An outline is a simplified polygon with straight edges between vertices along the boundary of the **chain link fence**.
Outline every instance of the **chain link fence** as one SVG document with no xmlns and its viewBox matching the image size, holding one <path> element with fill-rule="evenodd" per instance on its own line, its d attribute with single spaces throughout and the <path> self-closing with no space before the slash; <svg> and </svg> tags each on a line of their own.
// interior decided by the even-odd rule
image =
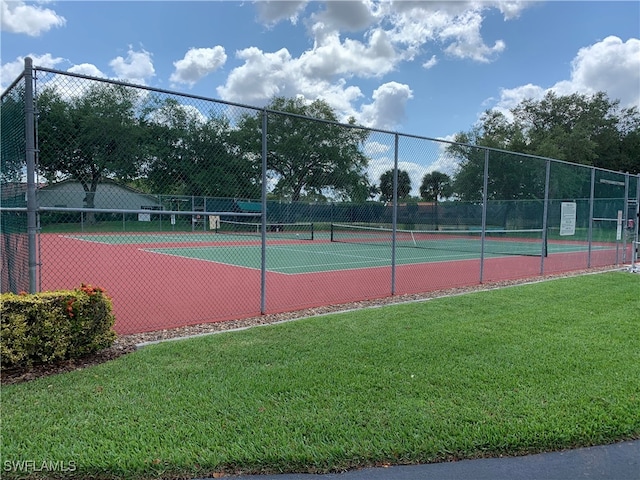
<svg viewBox="0 0 640 480">
<path fill-rule="evenodd" d="M 22 181 L 26 170 L 26 143 L 25 120 L 25 78 L 20 78 L 2 95 L 0 111 L 0 124 L 2 129 L 0 149 L 1 162 L 0 175 L 0 231 L 1 239 L 0 246 L 1 270 L 0 283 L 3 291 L 29 291 L 29 270 L 28 237 L 26 207 L 26 183 Z"/>
<path fill-rule="evenodd" d="M 622 266 L 637 261 L 639 177 L 548 159 L 378 130 L 296 115 L 284 101 L 281 110 L 261 109 L 199 97 L 27 66 L 25 73 L 2 95 L 2 291 L 35 291 L 74 288 L 82 283 L 102 286 L 113 297 L 117 332 L 124 334 L 186 326 L 434 290 L 604 266 Z M 425 177 L 433 173 L 428 166 L 454 163 L 465 167 L 457 171 L 455 192 L 429 192 Z M 29 148 L 35 153 L 32 179 L 29 173 Z M 29 102 L 33 102 L 33 139 L 30 134 Z M 33 189 L 33 207 L 29 209 L 29 183 Z M 38 235 L 30 235 L 30 220 Z"/>
</svg>

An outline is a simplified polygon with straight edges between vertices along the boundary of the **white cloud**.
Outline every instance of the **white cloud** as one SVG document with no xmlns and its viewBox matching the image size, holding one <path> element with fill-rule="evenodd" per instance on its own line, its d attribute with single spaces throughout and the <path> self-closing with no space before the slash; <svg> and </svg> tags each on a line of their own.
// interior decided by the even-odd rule
<svg viewBox="0 0 640 480">
<path fill-rule="evenodd" d="M 107 76 L 94 65 L 87 63 L 75 65 L 67 70 L 69 72 L 84 75 L 100 78 L 106 78 Z"/>
<path fill-rule="evenodd" d="M 119 56 L 112 60 L 109 64 L 114 71 L 117 79 L 124 80 L 135 84 L 146 85 L 147 80 L 154 76 L 155 72 L 151 58 L 151 54 L 143 50 L 139 52 L 134 51 L 130 46 L 126 58 Z"/>
<path fill-rule="evenodd" d="M 66 19 L 50 9 L 31 4 L 27 4 L 22 1 L 10 1 L 0 0 L 0 23 L 2 31 L 6 31 L 11 33 L 24 34 L 31 36 L 38 36 L 54 27 L 60 27 L 65 25 Z"/>
<path fill-rule="evenodd" d="M 343 79 L 336 82 L 319 82 L 306 78 L 300 78 L 298 83 L 300 91 L 305 91 L 304 97 L 309 101 L 317 99 L 321 99 L 327 102 L 334 110 L 340 121 L 345 122 L 351 117 L 357 118 L 357 113 L 354 109 L 354 105 L 363 95 L 359 87 L 352 85 L 347 85 Z"/>
<path fill-rule="evenodd" d="M 146 84 L 146 80 L 155 75 L 150 55 L 147 51 L 136 52 L 129 48 L 127 58 L 119 57 L 111 61 L 110 65 L 116 74 L 114 79 L 123 80 L 142 85 Z M 24 71 L 24 57 L 18 57 L 15 61 L 4 64 L 0 67 L 0 84 L 3 89 Z M 62 69 L 61 64 L 68 64 L 69 60 L 48 54 L 40 55 L 30 54 L 34 66 L 43 68 Z M 98 67 L 90 63 L 80 63 L 67 68 L 68 72 L 100 78 L 109 78 Z"/>
<path fill-rule="evenodd" d="M 316 14 L 311 17 L 311 21 L 315 24 L 320 24 L 332 31 L 360 31 L 365 29 L 376 22 L 375 6 L 371 1 L 329 1 L 324 4 L 325 10 Z"/>
<path fill-rule="evenodd" d="M 345 119 L 354 113 L 352 103 L 363 95 L 357 86 L 350 86 L 342 79 L 332 81 L 308 75 L 300 67 L 301 60 L 293 58 L 286 48 L 273 53 L 267 53 L 255 47 L 251 47 L 237 52 L 235 56 L 245 61 L 243 65 L 234 69 L 227 78 L 226 84 L 217 88 L 218 95 L 224 100 L 258 106 L 266 105 L 274 96 L 294 97 L 301 96 L 310 101 L 317 99 L 323 99 L 335 109 L 338 116 Z"/>
<path fill-rule="evenodd" d="M 599 91 L 606 92 L 610 100 L 619 100 L 623 107 L 640 106 L 640 40 L 633 38 L 625 42 L 617 37 L 611 36 L 590 46 L 580 49 L 573 60 L 569 79 L 560 81 L 548 88 L 530 84 L 509 89 L 503 89 L 497 102 L 495 108 L 506 113 L 512 108 L 526 99 L 540 100 L 547 92 L 552 91 L 559 95 L 569 95 L 574 93 L 591 95 Z"/>
<path fill-rule="evenodd" d="M 477 11 L 468 11 L 461 15 L 456 17 L 457 21 L 448 25 L 441 31 L 439 35 L 442 40 L 451 42 L 445 49 L 446 53 L 455 57 L 463 59 L 468 58 L 480 62 L 488 62 L 497 54 L 502 52 L 506 47 L 505 43 L 501 40 L 497 40 L 492 47 L 487 46 L 484 42 L 480 32 L 483 20 L 481 13 Z"/>
<path fill-rule="evenodd" d="M 380 128 L 392 128 L 403 118 L 406 103 L 412 96 L 409 86 L 393 82 L 389 82 L 379 87 L 373 94 L 373 102 L 358 109 L 354 108 L 354 102 L 363 96 L 359 87 L 348 85 L 343 78 L 333 80 L 331 75 L 319 73 L 324 69 L 330 71 L 334 68 L 344 68 L 339 66 L 340 62 L 329 64 L 331 58 L 338 59 L 338 53 L 332 55 L 327 51 L 323 58 L 312 58 L 313 53 L 309 52 L 298 59 L 293 59 L 285 48 L 273 53 L 266 53 L 253 47 L 238 52 L 237 56 L 245 63 L 231 72 L 225 85 L 218 88 L 217 93 L 225 100 L 254 105 L 264 105 L 274 96 L 292 97 L 300 94 L 311 101 L 321 97 L 334 108 L 341 119 L 353 116 L 364 125 Z M 353 61 L 359 63 L 363 61 L 363 56 L 356 55 L 351 57 Z M 346 53 L 336 44 L 337 52 Z"/>
<path fill-rule="evenodd" d="M 545 89 L 539 86 L 531 84 L 528 84 L 510 89 L 501 89 L 499 98 L 492 108 L 489 104 L 494 103 L 495 99 L 490 99 L 485 102 L 487 108 L 502 112 L 506 117 L 508 119 L 512 119 L 511 110 L 526 99 L 538 100 L 543 98 L 545 94 Z"/>
<path fill-rule="evenodd" d="M 419 54 L 424 45 L 431 43 L 444 45 L 444 51 L 453 57 L 472 60 L 485 63 L 490 61 L 507 47 L 502 40 L 497 40 L 493 46 L 486 45 L 482 37 L 481 30 L 484 19 L 483 11 L 501 4 L 498 2 L 430 2 L 410 1 L 385 4 L 387 18 L 392 24 L 389 34 L 397 49 L 401 45 L 405 46 L 405 58 L 410 59 Z M 512 18 L 519 9 L 513 7 L 503 11 L 506 20 Z"/>
<path fill-rule="evenodd" d="M 304 75 L 311 78 L 329 79 L 338 76 L 345 76 L 372 77 L 381 76 L 393 70 L 399 59 L 384 30 L 376 29 L 370 33 L 367 44 L 356 40 L 348 39 L 341 41 L 339 34 L 335 33 L 326 36 L 321 44 L 317 44 L 314 48 L 303 53 L 296 63 Z"/>
<path fill-rule="evenodd" d="M 63 98 L 68 99 L 77 98 L 82 96 L 86 93 L 93 82 L 88 82 L 83 80 L 75 81 L 68 81 L 70 79 L 57 75 L 48 78 L 46 84 L 48 88 L 54 88 Z M 94 65 L 88 63 L 84 63 L 73 66 L 66 70 L 69 72 L 99 78 L 107 78 L 107 76 Z"/>
<path fill-rule="evenodd" d="M 197 82 L 210 73 L 223 66 L 228 58 L 223 47 L 219 46 L 211 48 L 192 48 L 185 54 L 184 58 L 173 63 L 175 67 L 175 71 L 170 77 L 170 81 L 174 83 L 182 83 L 192 86 Z"/>
<path fill-rule="evenodd" d="M 342 119 L 353 115 L 361 124 L 382 129 L 395 129 L 404 118 L 406 105 L 412 97 L 411 88 L 390 79 L 369 94 L 365 94 L 351 79 L 373 79 L 391 75 L 401 62 L 412 61 L 422 54 L 421 50 L 427 44 L 433 44 L 449 55 L 481 62 L 488 62 L 505 49 L 505 43 L 498 39 L 491 47 L 484 42 L 481 33 L 485 10 L 498 7 L 506 20 L 517 17 L 527 2 L 474 2 L 427 2 L 421 1 L 381 2 L 363 1 L 329 2 L 320 5 L 321 9 L 307 17 L 308 32 L 313 40 L 313 47 L 294 58 L 286 48 L 273 52 L 264 51 L 254 46 L 237 51 L 235 56 L 242 64 L 232 70 L 225 83 L 217 88 L 217 95 L 224 100 L 259 106 L 266 104 L 273 96 L 293 97 L 300 95 L 311 101 L 320 98 L 325 99 Z M 308 4 L 304 2 L 257 2 L 256 7 L 262 21 L 274 23 L 287 18 L 295 23 Z M 425 69 L 433 68 L 439 60 L 433 52 L 422 64 Z M 178 81 L 175 73 L 171 80 Z"/>
<path fill-rule="evenodd" d="M 430 59 L 423 63 L 422 67 L 428 70 L 429 69 L 434 67 L 438 62 L 438 60 L 434 54 Z"/>
<path fill-rule="evenodd" d="M 268 24 L 274 24 L 283 19 L 289 19 L 294 25 L 297 21 L 298 16 L 304 9 L 307 3 L 307 0 L 290 0 L 285 1 L 271 0 L 260 0 L 255 2 L 260 20 Z"/>
<path fill-rule="evenodd" d="M 640 39 L 632 38 L 624 42 L 619 37 L 609 36 L 600 42 L 588 47 L 580 49 L 576 57 L 572 62 L 571 85 L 576 91 L 590 93 L 601 91 L 606 91 L 610 99 L 619 99 L 623 106 L 640 106 Z"/>
<path fill-rule="evenodd" d="M 234 69 L 227 78 L 226 84 L 217 88 L 218 93 L 222 99 L 255 105 L 263 105 L 274 96 L 294 97 L 297 93 L 295 86 L 298 73 L 292 70 L 292 58 L 288 50 L 283 48 L 273 53 L 266 53 L 256 47 L 252 47 L 236 52 L 237 58 L 244 61 L 243 65 Z"/>
<path fill-rule="evenodd" d="M 0 89 L 3 90 L 24 72 L 24 61 L 25 57 L 18 57 L 14 61 L 3 64 L 0 68 Z M 65 59 L 58 57 L 54 57 L 50 54 L 40 55 L 30 54 L 26 56 L 31 57 L 33 65 L 46 68 L 55 68 L 66 61 Z"/>
<path fill-rule="evenodd" d="M 521 12 L 525 9 L 532 5 L 535 5 L 541 3 L 536 0 L 531 1 L 523 0 L 496 0 L 491 4 L 500 10 L 505 20 L 509 20 L 518 18 Z"/>
<path fill-rule="evenodd" d="M 387 154 L 391 150 L 391 146 L 377 141 L 367 141 L 364 147 L 364 153 L 368 156 L 376 156 L 382 154 Z"/>
<path fill-rule="evenodd" d="M 403 120 L 405 113 L 405 107 L 408 100 L 412 98 L 412 92 L 408 85 L 402 84 L 395 82 L 389 82 L 382 85 L 373 92 L 373 103 L 363 106 L 358 117 L 359 122 L 365 126 L 382 129 L 392 129 L 399 124 Z"/>
</svg>

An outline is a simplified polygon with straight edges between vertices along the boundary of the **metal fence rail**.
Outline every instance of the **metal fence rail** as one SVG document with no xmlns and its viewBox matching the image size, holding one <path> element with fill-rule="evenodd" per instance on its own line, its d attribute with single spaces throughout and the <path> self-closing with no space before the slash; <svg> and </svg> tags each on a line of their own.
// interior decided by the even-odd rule
<svg viewBox="0 0 640 480">
<path fill-rule="evenodd" d="M 19 292 L 74 288 L 81 283 L 98 284 L 112 295 L 119 333 L 141 332 L 370 299 L 603 266 L 617 266 L 637 262 L 639 177 L 550 159 L 378 130 L 270 110 L 35 67 L 26 62 L 24 74 L 2 96 L 1 290 Z M 440 201 L 418 201 L 416 179 L 422 179 L 436 160 L 465 160 L 464 192 Z M 407 186 L 403 174 L 410 164 L 413 185 Z"/>
</svg>

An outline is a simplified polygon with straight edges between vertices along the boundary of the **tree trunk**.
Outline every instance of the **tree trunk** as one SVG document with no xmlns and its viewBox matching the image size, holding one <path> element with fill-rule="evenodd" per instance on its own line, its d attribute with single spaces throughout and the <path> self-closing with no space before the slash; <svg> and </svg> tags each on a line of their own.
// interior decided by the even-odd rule
<svg viewBox="0 0 640 480">
<path fill-rule="evenodd" d="M 84 200 L 86 208 L 95 208 L 95 190 L 93 191 L 85 191 L 85 196 Z M 86 224 L 92 225 L 96 223 L 95 216 L 94 212 L 87 212 L 86 217 Z"/>
</svg>

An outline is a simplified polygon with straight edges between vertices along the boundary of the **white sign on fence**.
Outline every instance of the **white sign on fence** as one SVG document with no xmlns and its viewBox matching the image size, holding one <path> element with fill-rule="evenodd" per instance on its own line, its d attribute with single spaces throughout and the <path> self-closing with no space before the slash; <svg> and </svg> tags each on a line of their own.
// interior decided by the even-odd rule
<svg viewBox="0 0 640 480">
<path fill-rule="evenodd" d="M 562 202 L 561 207 L 561 213 L 560 236 L 568 236 L 575 235 L 576 217 L 576 202 Z"/>
<path fill-rule="evenodd" d="M 620 241 L 622 238 L 623 215 L 623 211 L 622 210 L 618 210 L 617 215 L 617 223 L 616 240 Z"/>
</svg>

